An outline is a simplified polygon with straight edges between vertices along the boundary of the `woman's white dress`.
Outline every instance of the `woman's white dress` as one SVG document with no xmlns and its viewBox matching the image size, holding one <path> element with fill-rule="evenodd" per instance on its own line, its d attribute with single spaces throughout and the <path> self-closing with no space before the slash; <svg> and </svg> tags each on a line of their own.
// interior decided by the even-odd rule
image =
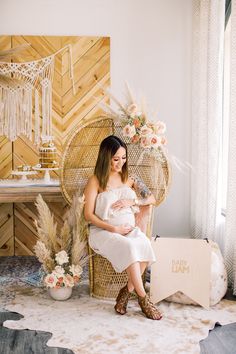
<svg viewBox="0 0 236 354">
<path fill-rule="evenodd" d="M 95 213 L 99 218 L 110 224 L 115 225 L 128 224 L 134 227 L 131 232 L 124 236 L 117 233 L 113 233 L 90 224 L 89 243 L 90 247 L 97 253 L 108 259 L 111 263 L 116 272 L 121 272 L 133 263 L 138 261 L 152 263 L 156 260 L 150 241 L 144 233 L 136 226 L 135 228 L 135 218 L 134 213 L 138 211 L 138 207 L 129 207 L 118 210 L 112 210 L 111 205 L 118 200 L 123 199 L 135 199 L 136 195 L 135 190 L 126 185 L 120 187 L 99 193 L 96 200 Z"/>
</svg>

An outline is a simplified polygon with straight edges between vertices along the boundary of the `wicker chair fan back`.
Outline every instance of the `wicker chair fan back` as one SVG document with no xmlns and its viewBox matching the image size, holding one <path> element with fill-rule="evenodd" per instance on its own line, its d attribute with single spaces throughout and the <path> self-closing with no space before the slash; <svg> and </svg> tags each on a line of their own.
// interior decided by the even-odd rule
<svg viewBox="0 0 236 354">
<path fill-rule="evenodd" d="M 112 118 L 102 117 L 98 117 L 94 121 L 83 124 L 75 131 L 71 135 L 67 141 L 62 157 L 61 182 L 62 193 L 69 204 L 71 204 L 73 196 L 77 190 L 82 195 L 88 179 L 93 173 L 97 158 L 100 142 L 106 137 L 113 134 L 121 138 L 127 144 L 128 152 L 129 173 L 139 176 L 152 192 L 156 199 L 156 205 L 159 205 L 165 198 L 170 180 L 169 167 L 168 162 L 162 150 L 161 149 L 162 158 L 162 162 L 158 162 L 154 158 L 143 153 L 143 149 L 138 145 L 130 143 L 128 138 L 124 138 L 122 134 L 122 128 L 117 124 L 115 124 Z"/>
<path fill-rule="evenodd" d="M 113 119 L 105 119 L 100 117 L 93 121 L 86 124 L 81 124 L 76 131 L 73 132 L 67 141 L 62 155 L 61 172 L 61 186 L 63 195 L 70 205 L 72 201 L 73 195 L 77 192 L 82 195 L 88 179 L 93 173 L 96 162 L 101 141 L 107 136 L 113 134 Z"/>
</svg>

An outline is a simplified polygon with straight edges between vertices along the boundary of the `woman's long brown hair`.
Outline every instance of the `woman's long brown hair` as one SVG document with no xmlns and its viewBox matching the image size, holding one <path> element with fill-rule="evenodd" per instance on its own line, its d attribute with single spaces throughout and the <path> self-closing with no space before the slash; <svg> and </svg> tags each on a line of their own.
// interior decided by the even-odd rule
<svg viewBox="0 0 236 354">
<path fill-rule="evenodd" d="M 110 135 L 103 140 L 100 145 L 98 156 L 95 168 L 94 173 L 97 178 L 99 182 L 99 185 L 103 191 L 104 190 L 106 189 L 109 177 L 111 166 L 111 162 L 112 158 L 120 147 L 121 147 L 125 148 L 126 154 L 126 161 L 123 166 L 122 168 L 121 175 L 121 179 L 123 183 L 125 183 L 128 177 L 128 168 L 127 157 L 128 159 L 127 151 L 127 147 L 125 143 L 119 138 L 117 136 L 111 135 Z"/>
</svg>

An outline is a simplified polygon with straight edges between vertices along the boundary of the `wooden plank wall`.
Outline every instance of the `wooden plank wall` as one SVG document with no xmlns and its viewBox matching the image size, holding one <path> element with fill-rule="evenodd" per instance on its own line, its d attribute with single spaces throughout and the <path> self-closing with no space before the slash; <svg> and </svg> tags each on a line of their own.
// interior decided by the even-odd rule
<svg viewBox="0 0 236 354">
<path fill-rule="evenodd" d="M 9 203 L 4 204 L 0 204 L 0 256 L 9 255 L 13 255 L 14 253 L 14 225 L 13 208 L 13 204 L 11 203 Z"/>
<path fill-rule="evenodd" d="M 35 226 L 34 221 L 37 217 L 37 211 L 34 203 L 14 203 L 14 235 L 15 251 L 15 255 L 33 255 L 33 247 L 37 240 L 37 234 Z M 65 200 L 60 203 L 56 202 L 48 202 L 47 204 L 54 215 L 54 219 L 58 226 L 59 231 L 63 224 L 62 217 L 64 214 L 66 206 Z"/>
<path fill-rule="evenodd" d="M 102 98 L 101 86 L 106 87 L 110 86 L 110 41 L 109 37 L 63 36 L 0 36 L 0 50 L 5 50 L 16 47 L 22 44 L 29 43 L 30 47 L 19 55 L 12 58 L 15 62 L 30 61 L 51 55 L 70 43 L 72 47 L 74 76 L 76 91 L 74 96 L 72 89 L 72 83 L 69 74 L 69 59 L 68 52 L 64 51 L 55 57 L 55 65 L 53 85 L 53 100 L 52 105 L 53 109 L 52 116 L 54 141 L 58 151 L 59 161 L 64 144 L 69 135 L 81 120 L 90 120 L 102 113 L 94 97 Z M 0 255 L 10 255 L 15 254 L 19 255 L 32 254 L 37 235 L 33 222 L 36 217 L 36 211 L 33 203 L 18 203 L 14 204 L 0 204 Z M 12 143 L 6 137 L 0 136 L 0 179 L 11 178 L 11 171 L 21 164 L 34 165 L 38 163 L 38 147 L 25 137 L 21 136 Z M 57 216 L 60 223 L 62 213 L 65 207 L 65 203 L 51 203 L 50 208 Z M 56 177 L 59 172 L 52 172 L 51 176 Z M 36 178 L 43 177 L 39 173 Z"/>
</svg>

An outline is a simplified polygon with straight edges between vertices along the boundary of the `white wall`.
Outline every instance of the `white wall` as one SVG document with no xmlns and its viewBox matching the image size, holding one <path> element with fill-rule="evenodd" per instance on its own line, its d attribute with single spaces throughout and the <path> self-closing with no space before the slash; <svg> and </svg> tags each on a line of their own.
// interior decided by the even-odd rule
<svg viewBox="0 0 236 354">
<path fill-rule="evenodd" d="M 157 111 L 159 119 L 165 121 L 168 129 L 167 133 L 169 153 L 174 155 L 183 161 L 190 161 L 190 105 L 191 101 L 190 88 L 191 66 L 191 32 L 192 0 L 19 0 L 0 0 L 0 35 L 24 35 L 98 35 L 111 37 L 111 68 L 112 90 L 115 95 L 121 99 L 124 91 L 124 81 L 127 81 L 136 93 L 138 97 L 145 96 L 151 110 Z M 167 199 L 156 211 L 154 226 L 154 232 L 162 236 L 189 236 L 189 176 L 179 172 L 174 166 L 173 168 L 172 185 Z"/>
</svg>

